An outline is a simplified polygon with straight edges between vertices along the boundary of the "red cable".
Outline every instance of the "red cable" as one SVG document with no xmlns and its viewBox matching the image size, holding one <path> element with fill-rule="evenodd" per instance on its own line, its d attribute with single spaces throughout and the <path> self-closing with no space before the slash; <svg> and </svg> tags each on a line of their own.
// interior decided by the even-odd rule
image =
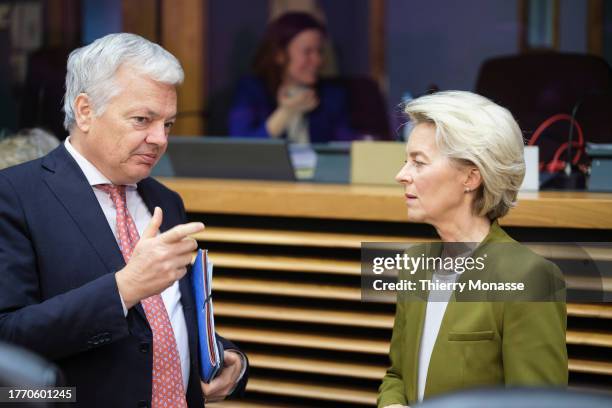
<svg viewBox="0 0 612 408">
<path fill-rule="evenodd" d="M 566 162 L 559 160 L 560 155 L 568 148 L 568 142 L 564 142 L 556 151 L 553 158 L 546 167 L 547 167 L 548 172 L 552 173 L 564 169 Z M 574 165 L 578 163 L 581 156 L 582 151 L 579 149 L 577 149 L 576 154 L 572 161 Z M 580 143 L 576 141 L 572 141 L 572 146 L 578 148 L 583 147 Z"/>
<path fill-rule="evenodd" d="M 582 151 L 581 150 L 584 144 L 584 137 L 582 128 L 579 124 L 571 115 L 560 113 L 561 114 L 556 114 L 550 117 L 540 124 L 529 140 L 528 145 L 534 145 L 535 143 L 544 131 L 553 124 L 561 120 L 568 120 L 576 128 L 578 136 L 578 141 L 573 141 L 572 146 L 578 148 L 576 154 L 572 160 L 572 164 L 577 164 L 581 156 Z M 540 168 L 545 167 L 549 172 L 555 172 L 565 168 L 565 162 L 559 160 L 560 154 L 568 148 L 568 142 L 565 142 L 556 150 L 551 161 L 545 166 L 544 163 L 540 163 Z"/>
</svg>

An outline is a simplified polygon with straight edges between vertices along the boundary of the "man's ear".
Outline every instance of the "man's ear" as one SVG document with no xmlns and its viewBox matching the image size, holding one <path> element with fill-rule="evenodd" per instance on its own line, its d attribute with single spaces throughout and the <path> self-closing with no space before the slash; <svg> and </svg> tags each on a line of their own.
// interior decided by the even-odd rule
<svg viewBox="0 0 612 408">
<path fill-rule="evenodd" d="M 464 183 L 465 187 L 468 191 L 474 191 L 478 189 L 482 183 L 482 178 L 481 174 L 479 170 L 476 166 L 468 166 L 467 171 L 466 178 Z"/>
<path fill-rule="evenodd" d="M 74 105 L 76 126 L 83 132 L 86 133 L 89 131 L 91 125 L 91 121 L 94 115 L 94 111 L 89 98 L 87 94 L 81 93 L 75 99 Z"/>
</svg>

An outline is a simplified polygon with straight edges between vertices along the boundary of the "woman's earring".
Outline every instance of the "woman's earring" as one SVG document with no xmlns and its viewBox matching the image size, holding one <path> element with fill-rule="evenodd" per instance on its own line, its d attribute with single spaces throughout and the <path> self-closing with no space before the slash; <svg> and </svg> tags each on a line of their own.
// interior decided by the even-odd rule
<svg viewBox="0 0 612 408">
<path fill-rule="evenodd" d="M 466 187 L 465 189 L 465 193 L 468 193 L 472 191 L 470 188 Z"/>
</svg>

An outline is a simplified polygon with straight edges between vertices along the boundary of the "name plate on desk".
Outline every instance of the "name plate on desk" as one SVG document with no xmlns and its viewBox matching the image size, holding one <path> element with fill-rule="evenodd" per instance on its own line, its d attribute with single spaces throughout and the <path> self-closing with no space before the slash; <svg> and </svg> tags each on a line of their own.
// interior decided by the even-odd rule
<svg viewBox="0 0 612 408">
<path fill-rule="evenodd" d="M 351 183 L 356 184 L 365 184 L 396 185 L 395 177 L 403 165 L 406 157 L 405 143 L 401 142 L 361 141 L 357 141 L 352 144 L 351 151 Z"/>
<path fill-rule="evenodd" d="M 524 179 L 522 184 L 520 188 L 521 191 L 539 191 L 539 150 L 538 146 L 525 146 L 524 153 L 524 157 L 526 166 L 526 170 Z"/>
</svg>

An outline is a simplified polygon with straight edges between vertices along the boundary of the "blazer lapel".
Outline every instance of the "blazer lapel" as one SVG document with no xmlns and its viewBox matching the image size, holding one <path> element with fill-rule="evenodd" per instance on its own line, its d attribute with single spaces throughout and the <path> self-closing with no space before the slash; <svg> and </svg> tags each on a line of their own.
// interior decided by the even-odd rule
<svg viewBox="0 0 612 408">
<path fill-rule="evenodd" d="M 448 338 L 448 334 L 453 322 L 456 321 L 457 316 L 461 314 L 462 307 L 465 303 L 458 304 L 456 291 L 453 291 L 450 297 L 441 322 L 437 338 L 432 351 L 432 355 L 444 352 L 439 348 L 444 346 L 444 339 Z M 480 244 L 474 249 L 471 256 L 476 257 L 490 242 L 509 241 L 513 241 L 501 228 L 497 220 L 491 223 L 490 231 Z M 424 392 L 424 396 L 428 397 L 428 390 L 431 386 L 429 382 L 433 381 L 429 375 L 430 371 L 429 368 Z M 467 282 L 469 275 L 469 271 L 459 277 L 458 281 Z M 432 250 L 433 256 L 441 255 L 442 246 L 440 243 L 439 250 Z M 470 307 L 477 307 L 481 302 L 470 302 Z"/>
<path fill-rule="evenodd" d="M 414 336 L 412 340 L 412 347 L 408 347 L 408 349 L 411 354 L 412 363 L 410 369 L 411 381 L 409 393 L 408 397 L 411 404 L 417 402 L 418 376 L 419 353 L 425 314 L 427 302 L 426 301 L 418 300 L 414 300 L 410 306 L 411 313 L 406 313 L 405 317 L 411 321 L 406 322 L 406 326 L 414 328 Z"/>
<path fill-rule="evenodd" d="M 87 241 L 91 244 L 106 267 L 108 273 L 113 273 L 123 268 L 125 264 L 123 257 L 110 227 L 90 185 L 76 162 L 70 155 L 63 144 L 43 159 L 42 163 L 43 169 L 43 179 L 53 193 L 66 209 Z"/>
<path fill-rule="evenodd" d="M 407 318 L 414 319 L 413 322 L 405 322 L 409 325 L 415 328 L 414 346 L 412 348 L 412 367 L 410 368 L 412 377 L 411 386 L 409 394 L 409 401 L 416 403 L 418 400 L 418 381 L 419 359 L 420 348 L 428 299 L 429 291 L 425 290 L 421 292 L 423 299 L 413 301 L 411 307 L 413 312 L 405 314 Z M 426 244 L 425 256 L 428 257 L 440 256 L 443 244 L 436 242 Z M 431 280 L 433 275 L 432 271 L 428 271 L 421 268 L 417 273 L 420 275 L 419 279 Z"/>
</svg>

